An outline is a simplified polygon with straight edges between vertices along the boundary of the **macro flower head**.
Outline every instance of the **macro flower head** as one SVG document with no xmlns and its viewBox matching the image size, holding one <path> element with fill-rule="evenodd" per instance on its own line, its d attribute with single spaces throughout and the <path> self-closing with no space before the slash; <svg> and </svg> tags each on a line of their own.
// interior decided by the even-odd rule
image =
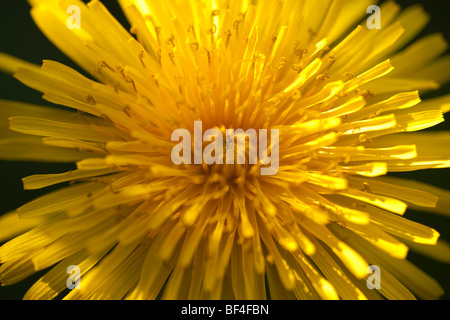
<svg viewBox="0 0 450 320">
<path fill-rule="evenodd" d="M 450 247 L 439 239 L 438 230 L 402 217 L 408 208 L 449 215 L 448 192 L 423 183 L 392 176 L 387 173 L 450 167 L 449 132 L 420 132 L 444 121 L 443 114 L 450 110 L 450 95 L 422 101 L 422 96 L 450 80 L 450 58 L 444 55 L 448 45 L 440 33 L 415 39 L 430 18 L 419 5 L 402 9 L 394 0 L 380 3 L 378 8 L 367 0 L 170 0 L 118 0 L 132 28 L 127 31 L 100 1 L 50 0 L 30 0 L 32 18 L 46 37 L 80 67 L 76 69 L 48 59 L 38 66 L 0 52 L 0 69 L 41 94 L 55 107 L 0 100 L 0 159 L 76 163 L 76 170 L 51 174 L 37 174 L 23 178 L 24 189 L 33 190 L 59 185 L 56 189 L 0 217 L 0 240 L 9 240 L 0 247 L 0 284 L 13 285 L 42 270 L 49 269 L 26 293 L 24 299 L 53 299 L 63 293 L 66 299 L 438 299 L 444 293 L 439 283 L 406 259 L 410 248 L 449 262 Z M 382 13 L 381 28 L 367 20 L 368 7 Z M 373 290 L 369 285 L 370 270 L 381 271 L 382 283 Z M 72 267 L 79 271 L 80 286 L 74 289 L 67 282 Z M 233 144 L 242 138 L 245 147 L 241 150 Z M 229 141 L 229 129 L 237 133 Z M 268 175 L 262 170 L 277 168 Z M 227 143 L 232 144 L 230 159 Z"/>
</svg>

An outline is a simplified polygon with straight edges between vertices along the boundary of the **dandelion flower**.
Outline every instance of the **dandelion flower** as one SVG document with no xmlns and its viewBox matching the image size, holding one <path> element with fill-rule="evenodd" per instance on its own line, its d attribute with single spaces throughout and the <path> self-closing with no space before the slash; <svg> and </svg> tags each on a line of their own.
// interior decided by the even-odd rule
<svg viewBox="0 0 450 320">
<path fill-rule="evenodd" d="M 40 197 L 0 217 L 0 238 L 8 241 L 0 249 L 0 278 L 3 286 L 16 283 L 39 271 L 50 268 L 27 292 L 24 299 L 52 299 L 66 291 L 65 299 L 197 299 L 436 299 L 444 293 L 438 283 L 405 259 L 410 247 L 448 261 L 450 251 L 436 230 L 402 217 L 408 207 L 448 214 L 448 192 L 431 186 L 385 175 L 389 173 L 450 167 L 449 133 L 417 132 L 443 122 L 443 114 L 450 109 L 450 95 L 421 102 L 421 94 L 434 89 L 449 79 L 450 59 L 446 56 L 441 57 L 447 46 L 441 35 L 433 34 L 409 44 L 430 19 L 419 5 L 403 10 L 393 1 L 381 3 L 382 29 L 370 29 L 365 21 L 371 1 L 176 0 L 163 2 L 150 0 L 118 0 L 132 28 L 127 32 L 99 1 L 30 0 L 32 17 L 47 38 L 76 63 L 87 75 L 49 59 L 38 66 L 1 53 L 0 68 L 27 86 L 43 93 L 44 99 L 61 107 L 55 108 L 2 100 L 0 104 L 1 126 L 0 155 L 2 159 L 76 163 L 77 170 L 55 174 L 27 176 L 22 180 L 27 191 L 60 184 L 62 188 Z M 193 134 L 195 121 L 202 121 L 203 129 L 266 129 L 279 131 L 279 168 L 275 175 L 261 175 L 265 163 L 223 164 L 174 164 L 170 155 L 175 146 L 170 135 L 180 127 Z M 369 265 L 379 266 L 383 280 L 378 290 L 370 290 L 366 283 Z M 67 292 L 68 266 L 79 266 L 82 287 Z M 79 9 L 79 26 L 69 27 L 71 6 Z"/>
</svg>

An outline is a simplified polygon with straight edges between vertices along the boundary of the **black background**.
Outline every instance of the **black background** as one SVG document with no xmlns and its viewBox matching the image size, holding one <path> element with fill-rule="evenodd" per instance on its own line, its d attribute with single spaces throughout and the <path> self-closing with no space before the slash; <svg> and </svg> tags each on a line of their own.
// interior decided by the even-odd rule
<svg viewBox="0 0 450 320">
<path fill-rule="evenodd" d="M 29 14 L 29 4 L 24 0 L 0 0 L 0 52 L 4 52 L 40 65 L 43 59 L 55 60 L 76 68 L 73 62 L 60 52 L 45 37 L 34 24 Z M 10 162 L 0 161 L 0 215 L 16 208 L 39 195 L 54 189 L 51 187 L 37 191 L 24 191 L 22 187 L 21 178 L 30 175 L 40 173 L 53 173 L 64 172 L 74 168 L 74 164 L 51 164 L 20 162 Z M 420 2 L 433 18 L 421 35 L 437 32 L 442 32 L 450 44 L 449 18 L 450 6 L 449 1 L 441 0 L 420 1 L 402 0 L 396 2 L 403 6 Z M 0 73 L 0 99 L 8 99 L 45 105 L 47 103 L 41 99 L 41 94 L 24 86 L 10 76 Z M 450 266 L 415 254 L 411 252 L 409 259 L 440 282 L 446 293 L 441 299 L 450 300 Z M 413 220 L 431 226 L 440 232 L 443 239 L 450 241 L 450 217 L 446 217 L 408 210 L 405 216 Z M 438 170 L 425 170 L 417 172 L 400 174 L 400 176 L 423 181 L 449 190 L 450 169 L 440 169 Z M 16 285 L 5 287 L 0 287 L 0 299 L 21 299 L 29 286 L 43 274 L 45 270 Z M 115 1 L 111 0 L 102 1 L 128 30 L 129 26 Z M 449 93 L 450 85 L 445 85 L 439 90 L 427 96 L 431 97 Z M 430 129 L 434 130 L 450 130 L 450 125 L 449 121 Z"/>
</svg>

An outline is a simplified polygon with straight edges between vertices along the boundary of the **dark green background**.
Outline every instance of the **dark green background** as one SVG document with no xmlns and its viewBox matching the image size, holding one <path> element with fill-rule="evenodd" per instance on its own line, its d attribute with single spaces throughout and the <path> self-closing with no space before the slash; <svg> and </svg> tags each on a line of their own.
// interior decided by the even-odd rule
<svg viewBox="0 0 450 320">
<path fill-rule="evenodd" d="M 29 6 L 25 0 L 0 0 L 0 52 L 5 52 L 37 64 L 41 63 L 44 58 L 59 61 L 73 67 L 77 67 L 43 36 L 33 22 L 29 14 Z M 53 189 L 49 188 L 38 191 L 22 191 L 21 177 L 39 173 L 54 173 L 63 172 L 75 167 L 71 164 L 20 163 L 0 161 L 0 214 L 14 209 L 39 195 Z M 403 0 L 397 2 L 404 6 L 414 3 L 422 3 L 425 8 L 432 16 L 432 21 L 422 33 L 422 35 L 438 31 L 442 32 L 450 44 L 449 19 L 450 6 L 448 1 L 413 1 Z M 41 94 L 24 86 L 11 77 L 0 73 L 0 99 L 8 99 L 41 104 L 48 104 L 41 99 Z M 447 292 L 442 299 L 450 300 L 450 266 L 411 253 L 409 257 L 411 261 L 438 280 Z M 405 216 L 415 221 L 421 222 L 434 228 L 440 232 L 443 239 L 450 241 L 450 218 L 419 212 L 414 212 L 409 210 Z M 450 169 L 440 169 L 401 174 L 401 176 L 426 182 L 449 190 Z M 45 270 L 16 285 L 5 287 L 0 287 L 0 299 L 21 299 L 28 287 L 42 275 Z M 116 2 L 116 1 L 102 1 L 121 22 L 129 28 Z M 428 96 L 436 96 L 450 92 L 450 85 L 445 86 Z M 450 130 L 450 122 L 446 122 L 431 129 L 433 130 Z"/>
</svg>

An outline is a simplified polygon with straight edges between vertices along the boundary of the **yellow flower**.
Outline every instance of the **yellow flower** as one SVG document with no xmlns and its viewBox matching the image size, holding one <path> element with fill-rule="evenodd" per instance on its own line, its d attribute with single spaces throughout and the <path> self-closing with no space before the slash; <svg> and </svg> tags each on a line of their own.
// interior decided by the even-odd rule
<svg viewBox="0 0 450 320">
<path fill-rule="evenodd" d="M 402 11 L 392 0 L 381 4 L 382 28 L 370 30 L 365 20 L 372 1 L 286 0 L 282 1 L 218 0 L 179 1 L 123 0 L 119 2 L 132 27 L 129 34 L 99 1 L 31 0 L 33 18 L 46 37 L 89 74 L 89 78 L 59 62 L 45 60 L 40 67 L 1 53 L 0 68 L 30 87 L 43 93 L 43 99 L 64 107 L 54 108 L 1 100 L 0 155 L 1 159 L 61 162 L 76 162 L 77 170 L 64 173 L 24 177 L 24 189 L 38 189 L 57 184 L 65 184 L 60 190 L 47 194 L 0 218 L 0 239 L 12 239 L 0 247 L 0 279 L 3 286 L 16 283 L 41 270 L 53 267 L 26 292 L 25 299 L 52 299 L 69 287 L 66 299 L 223 299 L 415 299 L 437 299 L 443 292 L 438 283 L 405 259 L 410 247 L 448 261 L 450 249 L 435 230 L 402 217 L 408 206 L 449 215 L 448 192 L 423 184 L 385 175 L 390 172 L 450 167 L 449 133 L 415 133 L 443 122 L 443 114 L 450 109 L 450 95 L 422 102 L 419 94 L 435 89 L 449 79 L 450 58 L 440 57 L 447 47 L 441 35 L 434 34 L 409 44 L 430 19 L 419 5 Z M 245 164 L 174 164 L 171 154 L 176 144 L 171 135 L 176 129 L 186 129 L 194 135 L 194 121 L 202 121 L 204 131 L 208 129 L 279 130 L 278 172 L 262 176 L 263 161 L 250 165 L 248 145 Z M 382 286 L 373 290 L 369 287 L 370 265 L 380 268 Z M 75 265 L 80 273 L 79 288 L 70 288 L 68 270 Z M 8 117 L 10 132 L 4 134 Z M 268 148 L 273 157 L 275 144 Z"/>
</svg>

